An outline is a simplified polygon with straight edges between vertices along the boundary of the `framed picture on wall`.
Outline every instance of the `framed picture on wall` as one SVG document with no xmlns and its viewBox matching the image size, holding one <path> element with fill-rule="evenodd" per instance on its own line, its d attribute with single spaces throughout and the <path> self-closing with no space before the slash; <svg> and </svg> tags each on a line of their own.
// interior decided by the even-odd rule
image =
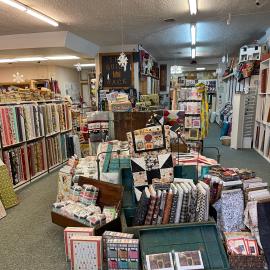
<svg viewBox="0 0 270 270">
<path fill-rule="evenodd" d="M 185 86 L 186 84 L 186 80 L 185 76 L 180 76 L 182 77 L 178 77 L 178 84 L 181 86 Z"/>
</svg>

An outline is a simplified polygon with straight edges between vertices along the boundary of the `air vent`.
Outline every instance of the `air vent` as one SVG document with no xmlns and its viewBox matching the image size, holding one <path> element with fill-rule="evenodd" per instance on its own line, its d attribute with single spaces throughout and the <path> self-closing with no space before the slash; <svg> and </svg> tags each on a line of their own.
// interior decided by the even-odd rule
<svg viewBox="0 0 270 270">
<path fill-rule="evenodd" d="M 170 23 L 175 22 L 175 19 L 173 18 L 168 18 L 163 20 L 165 21 L 163 22 Z"/>
</svg>

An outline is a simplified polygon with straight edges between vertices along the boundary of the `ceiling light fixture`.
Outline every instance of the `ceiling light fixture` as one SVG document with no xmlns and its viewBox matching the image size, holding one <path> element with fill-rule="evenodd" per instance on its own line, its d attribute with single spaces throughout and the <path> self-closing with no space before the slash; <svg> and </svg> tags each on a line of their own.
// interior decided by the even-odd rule
<svg viewBox="0 0 270 270">
<path fill-rule="evenodd" d="M 189 4 L 190 14 L 192 15 L 196 15 L 197 13 L 197 0 L 189 0 Z"/>
<path fill-rule="evenodd" d="M 51 25 L 55 27 L 58 27 L 59 25 L 59 23 L 51 18 L 45 15 L 40 12 L 33 9 L 17 1 L 11 0 L 0 0 L 0 2 L 1 2 L 15 8 L 28 14 Z"/>
<path fill-rule="evenodd" d="M 44 57 L 48 60 L 73 60 L 81 58 L 76 56 L 70 55 L 55 55 L 57 56 L 52 56 Z"/>
<path fill-rule="evenodd" d="M 12 59 L 0 59 L 0 63 L 11 63 L 16 62 Z"/>
<path fill-rule="evenodd" d="M 196 55 L 196 48 L 192 48 L 191 51 L 191 55 L 192 59 L 195 59 Z"/>
<path fill-rule="evenodd" d="M 192 39 L 191 44 L 194 45 L 196 44 L 196 25 L 194 24 L 192 25 L 191 26 L 191 41 Z"/>
<path fill-rule="evenodd" d="M 56 60 L 72 60 L 79 59 L 79 57 L 71 55 L 61 55 L 57 56 L 51 56 L 43 57 L 39 56 L 29 57 L 21 57 L 10 59 L 0 59 L 0 63 L 8 63 L 25 62 L 35 62 L 39 61 Z M 86 64 L 89 65 L 96 65 L 94 64 Z M 82 65 L 83 67 L 83 64 Z"/>
<path fill-rule="evenodd" d="M 26 12 L 27 8 L 26 6 L 16 1 L 10 0 L 0 0 L 0 2 L 2 2 L 12 7 L 22 11 L 25 12 Z"/>
<path fill-rule="evenodd" d="M 204 67 L 199 67 L 195 69 L 198 71 L 202 71 L 207 69 Z"/>
<path fill-rule="evenodd" d="M 50 24 L 55 27 L 58 27 L 59 26 L 58 22 L 57 22 L 54 20 L 45 15 L 43 15 L 43 14 L 39 12 L 28 8 L 26 12 L 28 14 L 43 21 L 48 23 L 49 24 Z"/>
<path fill-rule="evenodd" d="M 47 59 L 43 57 L 23 57 L 21 58 L 15 58 L 14 61 L 19 62 L 29 62 L 42 61 L 46 61 Z"/>
<path fill-rule="evenodd" d="M 87 64 L 76 64 L 73 66 L 78 67 L 76 66 L 80 65 L 80 67 L 93 67 L 97 65 L 94 63 L 89 63 Z"/>
</svg>

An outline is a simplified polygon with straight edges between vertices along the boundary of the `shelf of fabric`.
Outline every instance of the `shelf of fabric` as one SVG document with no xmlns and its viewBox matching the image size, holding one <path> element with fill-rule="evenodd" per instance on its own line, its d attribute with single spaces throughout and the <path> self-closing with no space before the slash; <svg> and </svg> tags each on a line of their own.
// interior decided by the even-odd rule
<svg viewBox="0 0 270 270">
<path fill-rule="evenodd" d="M 201 113 L 185 113 L 185 115 L 201 115 Z"/>
<path fill-rule="evenodd" d="M 56 132 L 46 135 L 46 138 L 57 135 L 61 132 L 57 131 L 59 132 Z"/>
<path fill-rule="evenodd" d="M 29 140 L 25 141 L 28 143 L 31 142 L 45 138 L 45 136 L 38 136 L 40 137 L 33 138 Z"/>
<path fill-rule="evenodd" d="M 5 164 L 6 164 L 10 175 L 12 179 L 13 183 L 14 186 L 20 183 L 21 182 L 29 181 L 31 177 L 30 178 L 29 164 L 29 160 L 28 153 L 26 145 L 21 145 L 23 146 L 15 147 L 15 148 L 3 151 L 3 160 Z"/>
<path fill-rule="evenodd" d="M 3 147 L 8 146 L 15 145 L 18 143 L 24 142 L 26 140 L 26 136 L 24 118 L 24 114 L 23 107 L 21 106 L 2 106 L 4 107 L 0 107 L 0 119 L 1 131 L 2 145 Z"/>
<path fill-rule="evenodd" d="M 43 170 L 45 171 L 42 171 L 31 177 L 31 181 L 35 179 L 48 172 L 48 170 Z"/>
<path fill-rule="evenodd" d="M 13 187 L 17 189 L 20 186 L 48 172 L 48 168 L 62 163 L 62 160 L 68 159 L 70 153 L 65 149 L 62 156 L 60 134 L 65 135 L 72 131 L 71 106 L 62 100 L 48 100 L 46 101 L 31 101 L 13 102 L 4 104 L 0 104 L 0 132 L 2 145 L 0 145 L 0 155 L 4 162 L 7 166 L 9 174 L 12 179 Z M 65 140 L 65 146 L 67 149 L 66 142 Z"/>
<path fill-rule="evenodd" d="M 19 182 L 18 184 L 14 185 L 13 186 L 14 189 L 16 189 L 30 182 L 30 178 L 29 180 Z"/>
<path fill-rule="evenodd" d="M 48 167 L 50 168 L 53 166 L 62 162 L 61 146 L 60 137 L 61 136 L 57 135 L 47 138 L 46 139 L 46 145 L 47 153 Z"/>
<path fill-rule="evenodd" d="M 3 146 L 2 147 L 3 151 L 5 149 L 8 149 L 16 147 L 21 145 L 27 142 L 25 141 L 21 142 L 19 142 L 14 144 Z"/>
<path fill-rule="evenodd" d="M 39 141 L 33 142 L 27 145 L 28 156 L 29 162 L 29 169 L 31 177 L 32 178 L 36 176 L 39 173 L 47 170 L 47 158 L 45 146 L 45 141 L 44 139 Z"/>
<path fill-rule="evenodd" d="M 59 163 L 57 164 L 56 164 L 50 167 L 49 170 L 50 171 L 56 169 L 58 167 L 63 165 L 63 163 Z"/>
<path fill-rule="evenodd" d="M 72 129 L 68 129 L 70 130 L 63 130 L 62 129 L 61 134 L 67 133 L 72 131 Z M 86 133 L 88 133 L 87 131 Z"/>
<path fill-rule="evenodd" d="M 201 98 L 200 100 L 180 100 L 177 102 L 202 102 Z"/>
</svg>

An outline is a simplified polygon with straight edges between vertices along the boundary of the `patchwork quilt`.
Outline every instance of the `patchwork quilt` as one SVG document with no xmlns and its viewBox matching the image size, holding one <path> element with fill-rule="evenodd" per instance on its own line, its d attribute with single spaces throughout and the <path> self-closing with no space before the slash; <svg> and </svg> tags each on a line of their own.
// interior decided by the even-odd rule
<svg viewBox="0 0 270 270">
<path fill-rule="evenodd" d="M 154 179 L 159 179 L 163 182 L 173 182 L 173 165 L 172 156 L 170 152 L 170 126 L 155 126 L 153 127 L 149 127 L 131 132 L 127 133 L 128 140 L 130 149 L 131 161 L 131 167 L 133 175 L 134 183 L 135 187 L 148 185 L 152 183 Z"/>
</svg>

